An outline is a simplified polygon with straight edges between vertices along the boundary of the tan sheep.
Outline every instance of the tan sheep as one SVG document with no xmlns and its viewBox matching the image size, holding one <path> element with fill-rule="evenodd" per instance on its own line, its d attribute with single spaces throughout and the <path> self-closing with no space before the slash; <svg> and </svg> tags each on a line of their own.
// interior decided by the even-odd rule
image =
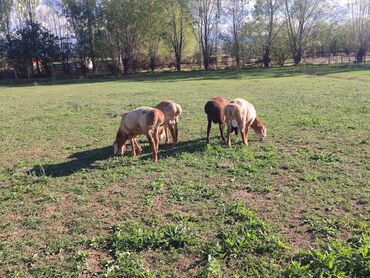
<svg viewBox="0 0 370 278">
<path fill-rule="evenodd" d="M 169 129 L 172 137 L 173 145 L 177 144 L 178 142 L 178 126 L 179 116 L 182 112 L 182 109 L 180 105 L 171 100 L 161 101 L 157 106 L 154 107 L 162 111 L 165 117 L 164 127 L 165 137 L 165 142 L 168 143 L 168 133 L 167 129 Z"/>
<path fill-rule="evenodd" d="M 240 132 L 243 143 L 248 146 L 248 136 L 249 128 L 253 129 L 261 141 L 265 138 L 267 130 L 257 115 L 255 108 L 252 104 L 245 100 L 240 98 L 238 98 L 233 100 L 225 106 L 224 111 L 226 120 L 227 128 L 227 146 L 231 148 L 231 134 L 233 131 L 237 134 L 239 130 Z"/>
<path fill-rule="evenodd" d="M 159 109 L 148 107 L 141 107 L 124 114 L 122 117 L 119 129 L 116 136 L 116 139 L 113 145 L 114 147 L 114 155 L 123 155 L 125 151 L 125 144 L 127 140 L 131 140 L 131 143 L 133 155 L 136 155 L 136 150 L 140 153 L 142 151 L 136 140 L 136 137 L 144 133 L 150 143 L 153 154 L 153 159 L 155 163 L 158 159 L 159 136 L 162 131 L 163 127 L 161 127 L 164 123 L 165 119 L 164 114 Z"/>
</svg>

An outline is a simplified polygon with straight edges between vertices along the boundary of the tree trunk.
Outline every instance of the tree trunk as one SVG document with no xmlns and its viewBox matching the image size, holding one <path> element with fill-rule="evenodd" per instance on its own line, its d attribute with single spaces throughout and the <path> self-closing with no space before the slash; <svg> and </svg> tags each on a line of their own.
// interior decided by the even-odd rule
<svg viewBox="0 0 370 278">
<path fill-rule="evenodd" d="M 176 55 L 176 69 L 179 73 L 181 70 L 181 55 L 177 54 Z"/>
<path fill-rule="evenodd" d="M 240 56 L 238 53 L 235 58 L 236 60 L 236 67 L 238 71 L 240 68 Z"/>
<path fill-rule="evenodd" d="M 26 69 L 27 71 L 27 79 L 30 79 L 31 75 L 31 70 L 30 63 L 27 63 Z M 32 62 L 31 63 L 32 65 Z"/>
<path fill-rule="evenodd" d="M 205 71 L 206 70 L 210 69 L 209 68 L 210 59 L 209 54 L 207 50 L 203 50 L 203 57 L 204 61 L 203 62 Z"/>
<path fill-rule="evenodd" d="M 128 57 L 124 57 L 122 63 L 123 61 L 123 72 L 125 76 L 127 76 L 129 72 L 130 66 L 130 59 Z"/>
<path fill-rule="evenodd" d="M 13 68 L 14 79 L 18 80 L 18 75 L 17 71 L 15 67 L 15 65 L 12 66 Z"/>
<path fill-rule="evenodd" d="M 364 60 L 365 50 L 362 48 L 360 48 L 357 53 L 356 55 L 357 63 L 362 63 Z"/>
<path fill-rule="evenodd" d="M 270 58 L 270 48 L 269 46 L 265 46 L 264 48 L 263 55 L 263 63 L 265 68 L 269 68 L 270 66 L 271 59 Z"/>
<path fill-rule="evenodd" d="M 301 62 L 302 58 L 302 52 L 301 50 L 297 50 L 294 54 L 293 61 L 294 59 L 294 64 L 297 65 Z"/>
<path fill-rule="evenodd" d="M 91 58 L 93 70 L 93 73 L 97 73 L 97 70 L 95 58 L 94 54 Z"/>
<path fill-rule="evenodd" d="M 149 65 L 152 72 L 154 72 L 156 65 L 156 59 L 155 55 L 151 55 L 150 60 L 150 65 Z"/>
</svg>

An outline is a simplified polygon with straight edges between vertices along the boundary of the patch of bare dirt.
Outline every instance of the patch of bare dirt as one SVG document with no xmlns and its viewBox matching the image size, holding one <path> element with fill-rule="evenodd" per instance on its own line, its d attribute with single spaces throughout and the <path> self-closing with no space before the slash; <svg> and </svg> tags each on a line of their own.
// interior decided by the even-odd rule
<svg viewBox="0 0 370 278">
<path fill-rule="evenodd" d="M 104 267 L 101 263 L 109 259 L 109 256 L 104 252 L 97 250 L 93 249 L 89 249 L 91 250 L 88 250 L 89 256 L 87 257 L 86 264 L 88 271 L 88 272 L 81 275 L 80 277 L 87 278 L 92 277 L 96 277 L 96 275 L 102 272 Z"/>
<path fill-rule="evenodd" d="M 198 272 L 198 266 L 200 265 L 201 261 L 199 258 L 189 257 L 185 256 L 187 255 L 183 255 L 177 260 L 176 264 L 179 271 L 182 275 L 182 277 L 196 277 L 196 276 Z"/>
<path fill-rule="evenodd" d="M 274 225 L 280 227 L 284 236 L 286 237 L 286 243 L 293 248 L 293 251 L 296 252 L 300 250 L 309 248 L 312 243 L 311 235 L 306 230 L 301 213 L 306 207 L 304 204 L 299 204 L 295 205 L 290 209 L 290 213 L 283 215 L 279 212 L 279 201 L 277 200 L 278 196 L 271 195 L 266 199 L 266 195 L 262 195 L 244 190 L 240 190 L 233 193 L 229 200 L 233 202 L 239 201 L 243 202 L 246 206 L 257 213 L 261 218 Z"/>
</svg>

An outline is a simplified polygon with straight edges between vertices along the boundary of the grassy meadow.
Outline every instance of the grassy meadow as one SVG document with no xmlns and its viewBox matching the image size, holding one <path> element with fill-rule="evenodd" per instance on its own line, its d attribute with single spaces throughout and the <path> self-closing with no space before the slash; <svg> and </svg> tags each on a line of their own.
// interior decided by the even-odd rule
<svg viewBox="0 0 370 278">
<path fill-rule="evenodd" d="M 370 67 L 301 66 L 281 68 L 227 71 L 140 74 L 127 78 L 78 79 L 40 82 L 35 84 L 0 83 L 0 277 L 313 277 L 370 277 L 369 225 L 370 165 Z M 114 157 L 112 146 L 122 112 L 144 105 L 153 106 L 167 98 L 179 103 L 183 109 L 179 125 L 179 145 L 174 148 L 161 143 L 158 164 L 152 163 L 150 149 L 145 137 L 139 137 L 145 152 L 139 157 Z M 207 100 L 218 95 L 231 98 L 242 97 L 253 103 L 268 129 L 266 141 L 260 143 L 251 131 L 249 147 L 243 146 L 240 137 L 232 136 L 232 149 L 225 148 L 219 137 L 218 126 L 212 125 L 211 144 L 207 145 L 205 139 L 207 122 L 203 107 Z"/>
</svg>

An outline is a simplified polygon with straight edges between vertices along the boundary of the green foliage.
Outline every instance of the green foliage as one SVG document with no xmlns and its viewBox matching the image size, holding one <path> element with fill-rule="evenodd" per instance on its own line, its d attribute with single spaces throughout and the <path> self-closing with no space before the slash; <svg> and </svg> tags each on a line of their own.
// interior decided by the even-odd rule
<svg viewBox="0 0 370 278">
<path fill-rule="evenodd" d="M 240 203 L 238 203 L 226 206 L 225 219 L 225 227 L 219 234 L 217 243 L 210 248 L 210 254 L 216 257 L 223 258 L 233 256 L 242 257 L 248 254 L 261 255 L 261 254 L 272 253 L 288 247 L 279 240 L 277 232 L 264 221 L 260 219 L 252 212 Z"/>
<path fill-rule="evenodd" d="M 170 184 L 170 186 L 171 196 L 178 201 L 190 200 L 195 201 L 210 199 L 213 199 L 217 197 L 217 192 L 213 189 L 208 186 L 209 185 L 204 185 L 194 182 L 181 182 L 179 183 L 174 183 Z"/>
<path fill-rule="evenodd" d="M 62 0 L 63 8 L 63 12 L 70 22 L 72 28 L 73 28 L 77 42 L 76 55 L 79 59 L 81 63 L 81 66 L 86 66 L 86 58 L 88 57 L 92 59 L 93 65 L 96 68 L 95 61 L 99 49 L 97 49 L 97 43 L 102 35 L 101 29 L 102 15 L 101 4 L 96 0 L 87 0 L 83 1 L 73 0 Z M 101 47 L 106 48 L 106 44 Z"/>
<path fill-rule="evenodd" d="M 341 160 L 333 154 L 331 154 L 320 152 L 315 152 L 310 158 L 310 160 L 316 161 L 320 161 L 329 163 L 338 162 Z"/>
<path fill-rule="evenodd" d="M 336 242 L 335 241 L 331 242 L 325 251 L 313 251 L 305 252 L 295 257 L 291 263 L 282 273 L 282 277 L 368 277 L 370 274 L 370 237 L 366 234 L 360 234 L 349 239 L 346 243 Z"/>
<path fill-rule="evenodd" d="M 202 270 L 199 275 L 199 277 L 215 278 L 219 278 L 223 277 L 222 272 L 221 266 L 221 262 L 217 259 L 213 257 L 210 255 L 208 255 L 208 260 L 206 265 Z"/>
<path fill-rule="evenodd" d="M 125 252 L 118 252 L 114 260 L 109 260 L 106 264 L 104 270 L 103 277 L 122 277 L 145 278 L 151 278 L 156 276 L 148 271 L 144 270 L 143 263 L 139 255 L 135 253 Z"/>
<path fill-rule="evenodd" d="M 108 245 L 114 253 L 126 251 L 135 251 L 137 252 L 148 249 L 163 249 L 182 248 L 193 243 L 194 239 L 189 233 L 187 228 L 182 225 L 177 225 L 169 224 L 162 228 L 153 229 L 145 227 L 140 223 L 133 221 L 127 221 L 114 227 L 113 234 L 108 240 Z"/>
<path fill-rule="evenodd" d="M 52 63 L 60 58 L 61 54 L 58 38 L 52 34 L 38 23 L 30 22 L 26 22 L 25 26 L 18 31 L 14 37 L 9 37 L 6 47 L 7 52 L 6 57 L 13 64 L 17 64 L 18 69 L 22 70 L 30 76 L 32 62 L 42 63 L 49 73 L 51 74 L 53 71 Z"/>
<path fill-rule="evenodd" d="M 332 237 L 336 235 L 341 225 L 338 221 L 338 220 L 327 218 L 309 217 L 311 218 L 305 219 L 305 222 L 308 226 L 308 231 L 314 235 L 319 236 L 328 237 Z"/>
</svg>

